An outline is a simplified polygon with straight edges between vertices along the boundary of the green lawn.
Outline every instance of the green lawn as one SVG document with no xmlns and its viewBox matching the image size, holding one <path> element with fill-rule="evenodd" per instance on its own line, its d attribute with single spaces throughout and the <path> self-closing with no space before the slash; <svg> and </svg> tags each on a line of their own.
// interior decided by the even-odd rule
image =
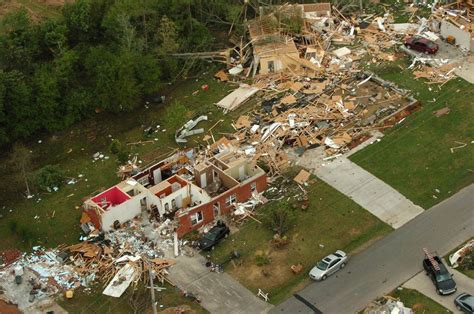
<svg viewBox="0 0 474 314">
<path fill-rule="evenodd" d="M 443 86 L 440 91 L 436 85 L 427 85 L 421 80 L 415 80 L 410 70 L 402 70 L 406 65 L 407 59 L 402 59 L 396 63 L 373 69 L 379 75 L 403 88 L 410 89 L 423 106 L 421 110 L 408 117 L 399 125 L 385 132 L 385 137 L 379 142 L 366 148 L 350 157 L 350 159 L 389 184 L 417 204 L 426 209 L 449 197 L 462 188 L 474 182 L 474 143 L 474 125 L 471 120 L 474 115 L 474 86 L 461 79 L 454 79 Z M 446 106 L 450 108 L 450 113 L 437 118 L 432 112 Z M 451 152 L 450 148 L 461 145 L 455 142 L 466 143 L 466 147 Z"/>
<path fill-rule="evenodd" d="M 403 288 L 402 290 L 396 289 L 390 294 L 392 297 L 400 299 L 404 304 L 406 306 L 412 308 L 415 313 L 428 313 L 432 314 L 445 313 L 453 313 L 441 305 L 423 294 L 415 290 Z"/>
<path fill-rule="evenodd" d="M 207 114 L 210 119 L 197 125 L 207 130 L 220 119 L 225 119 L 212 130 L 216 139 L 220 137 L 220 132 L 232 132 L 231 120 L 240 114 L 240 110 L 224 116 L 221 110 L 214 104 L 236 86 L 222 83 L 212 78 L 213 68 L 210 73 L 201 75 L 200 79 L 190 79 L 176 86 L 168 95 L 166 105 L 145 107 L 132 113 L 118 116 L 106 114 L 98 114 L 93 118 L 77 124 L 66 131 L 51 135 L 40 135 L 26 145 L 32 152 L 33 162 L 30 173 L 48 164 L 57 164 L 70 177 L 78 178 L 79 173 L 83 175 L 75 185 L 61 185 L 59 191 L 51 193 L 37 192 L 33 199 L 27 200 L 20 194 L 24 187 L 18 173 L 8 165 L 8 156 L 5 152 L 0 163 L 0 174 L 4 179 L 0 186 L 0 200 L 5 206 L 0 207 L 0 214 L 4 216 L 0 220 L 0 250 L 13 247 L 25 249 L 38 244 L 53 247 L 62 243 L 70 244 L 77 242 L 80 234 L 79 222 L 82 200 L 100 189 L 105 189 L 120 181 L 116 175 L 117 165 L 115 158 L 108 150 L 112 138 L 118 138 L 123 144 L 143 140 L 153 140 L 153 143 L 136 146 L 128 146 L 132 152 L 138 154 L 144 164 L 161 157 L 178 147 L 174 140 L 174 131 L 191 118 L 200 114 Z M 144 138 L 143 133 L 144 126 L 161 124 L 166 131 L 153 134 L 151 138 Z M 97 151 L 109 156 L 111 159 L 94 162 L 92 156 Z M 204 134 L 189 138 L 187 146 L 195 146 Z M 209 84 L 209 91 L 200 90 L 203 84 Z M 176 100 L 183 106 L 175 106 Z M 37 140 L 43 140 L 40 145 Z"/>
<path fill-rule="evenodd" d="M 132 286 L 119 298 L 110 297 L 102 294 L 103 287 L 99 285 L 93 286 L 89 292 L 82 289 L 76 290 L 73 298 L 68 300 L 61 296 L 58 299 L 58 303 L 66 310 L 70 313 L 112 313 L 123 314 L 134 313 L 134 309 L 138 311 L 135 313 L 152 313 L 150 293 L 142 284 L 139 284 L 135 291 Z M 186 305 L 197 314 L 209 313 L 196 302 L 183 297 L 176 288 L 167 284 L 163 287 L 167 289 L 155 293 L 155 299 L 157 302 L 157 310 L 161 311 L 171 307 Z"/>
<path fill-rule="evenodd" d="M 317 260 L 338 249 L 353 253 L 361 249 L 372 240 L 378 239 L 389 233 L 392 229 L 345 196 L 323 182 L 315 180 L 315 183 L 307 187 L 309 198 L 309 208 L 305 211 L 296 206 L 296 220 L 293 227 L 288 234 L 289 244 L 283 248 L 275 248 L 270 242 L 274 234 L 267 226 L 250 219 L 234 234 L 216 248 L 211 254 L 211 258 L 218 263 L 224 262 L 233 251 L 238 251 L 242 257 L 235 261 L 235 266 L 231 263 L 226 263 L 226 271 L 252 291 L 256 293 L 259 288 L 269 293 L 270 303 L 277 304 L 309 283 L 308 273 Z M 271 202 L 259 209 L 257 219 L 264 220 L 268 209 L 276 204 Z M 301 191 L 292 184 L 292 188 L 285 192 L 285 198 L 290 198 Z M 290 266 L 299 263 L 303 264 L 303 269 L 297 276 L 290 270 Z M 290 200 L 290 207 L 299 202 Z M 258 267 L 257 263 L 264 265 Z M 279 189 L 284 186 L 278 185 Z"/>
</svg>

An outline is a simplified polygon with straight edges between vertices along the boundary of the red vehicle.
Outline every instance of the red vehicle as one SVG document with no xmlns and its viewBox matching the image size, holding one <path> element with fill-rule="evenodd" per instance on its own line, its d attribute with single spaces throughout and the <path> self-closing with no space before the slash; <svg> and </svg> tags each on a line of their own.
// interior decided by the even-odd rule
<svg viewBox="0 0 474 314">
<path fill-rule="evenodd" d="M 432 41 L 426 38 L 417 36 L 413 36 L 415 37 L 410 37 L 405 40 L 405 46 L 410 49 L 425 53 L 426 54 L 436 54 L 439 49 L 438 45 Z"/>
</svg>

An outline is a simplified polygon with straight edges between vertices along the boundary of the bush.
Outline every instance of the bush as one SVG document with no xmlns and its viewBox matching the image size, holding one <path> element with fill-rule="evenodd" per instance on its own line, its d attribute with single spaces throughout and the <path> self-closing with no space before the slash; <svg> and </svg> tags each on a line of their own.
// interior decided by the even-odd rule
<svg viewBox="0 0 474 314">
<path fill-rule="evenodd" d="M 15 234 L 16 233 L 18 229 L 18 225 L 17 221 L 13 220 L 9 222 L 9 228 L 12 234 Z"/>
<path fill-rule="evenodd" d="M 53 187 L 59 187 L 62 183 L 65 177 L 59 166 L 55 165 L 46 165 L 34 174 L 34 182 L 39 188 L 50 192 Z"/>
<path fill-rule="evenodd" d="M 114 139 L 111 143 L 109 147 L 110 152 L 115 155 L 118 155 L 122 150 L 122 145 L 120 141 L 116 139 Z"/>
<path fill-rule="evenodd" d="M 124 150 L 121 151 L 117 153 L 117 159 L 120 164 L 124 164 L 128 162 L 129 158 L 129 152 Z"/>
<path fill-rule="evenodd" d="M 18 236 L 21 238 L 22 242 L 26 243 L 31 244 L 33 237 L 33 233 L 27 227 L 23 226 L 22 225 L 19 229 Z"/>
<path fill-rule="evenodd" d="M 270 259 L 267 255 L 261 254 L 255 256 L 255 261 L 257 266 L 262 266 L 270 264 Z"/>
<path fill-rule="evenodd" d="M 166 127 L 166 128 L 171 129 L 177 129 L 181 127 L 187 120 L 187 115 L 188 111 L 185 105 L 180 102 L 176 101 L 172 103 L 167 105 L 165 112 L 165 114 L 163 120 Z"/>
</svg>

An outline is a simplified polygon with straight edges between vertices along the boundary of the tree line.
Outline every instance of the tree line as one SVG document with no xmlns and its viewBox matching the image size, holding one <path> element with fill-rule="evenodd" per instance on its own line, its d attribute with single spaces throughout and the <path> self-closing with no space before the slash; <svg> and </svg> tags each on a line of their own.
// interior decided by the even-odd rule
<svg viewBox="0 0 474 314">
<path fill-rule="evenodd" d="M 63 129 L 97 111 L 115 113 L 131 111 L 139 106 L 144 96 L 158 92 L 163 85 L 182 73 L 183 62 L 172 58 L 169 54 L 185 51 L 205 51 L 215 42 L 210 28 L 224 24 L 229 25 L 240 16 L 242 7 L 238 0 L 79 0 L 64 5 L 58 17 L 46 18 L 39 22 L 31 21 L 25 8 L 10 13 L 1 20 L 0 47 L 0 147 L 24 139 L 39 131 L 55 131 Z"/>
</svg>

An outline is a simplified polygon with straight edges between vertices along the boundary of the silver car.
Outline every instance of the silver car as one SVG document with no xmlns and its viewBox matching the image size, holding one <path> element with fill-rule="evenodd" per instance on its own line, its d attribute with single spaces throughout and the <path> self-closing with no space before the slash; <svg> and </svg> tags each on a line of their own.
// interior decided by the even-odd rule
<svg viewBox="0 0 474 314">
<path fill-rule="evenodd" d="M 309 275 L 311 279 L 316 280 L 325 280 L 328 276 L 345 267 L 346 263 L 347 263 L 348 257 L 346 253 L 338 249 L 337 251 L 327 256 L 317 263 L 315 267 L 310 271 Z"/>
<path fill-rule="evenodd" d="M 458 310 L 462 311 L 462 312 L 471 314 L 474 313 L 474 296 L 467 293 L 463 293 L 459 295 L 458 295 L 454 301 L 455 304 Z"/>
</svg>

